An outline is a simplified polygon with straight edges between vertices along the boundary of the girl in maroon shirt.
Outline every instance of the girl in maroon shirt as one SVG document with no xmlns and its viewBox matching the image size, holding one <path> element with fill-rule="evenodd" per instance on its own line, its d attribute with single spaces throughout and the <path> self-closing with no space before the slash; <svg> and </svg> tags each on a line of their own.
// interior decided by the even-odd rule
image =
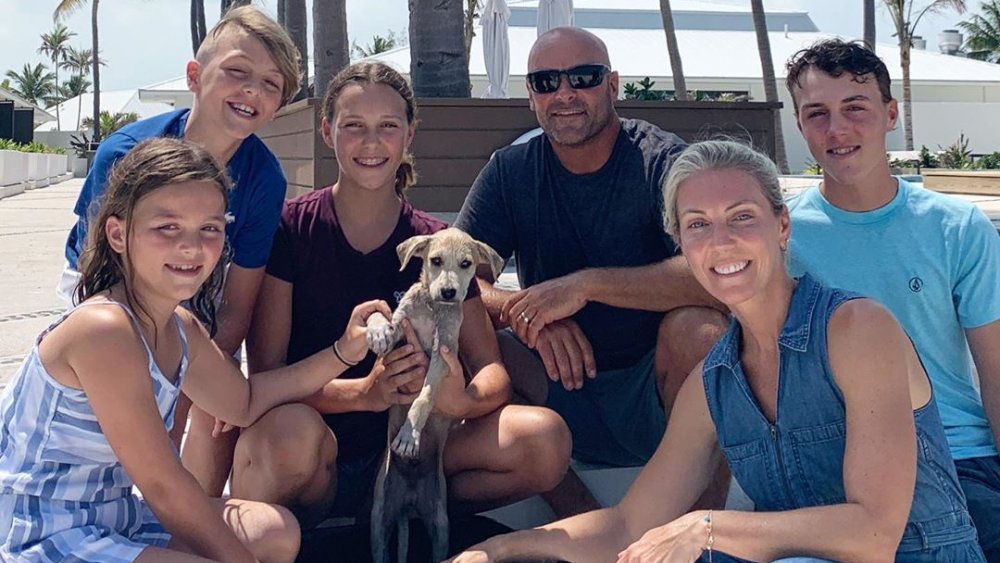
<svg viewBox="0 0 1000 563">
<path fill-rule="evenodd" d="M 248 344 L 250 373 L 286 364 L 333 343 L 357 303 L 380 298 L 393 305 L 419 276 L 419 262 L 402 271 L 394 248 L 407 237 L 439 231 L 445 224 L 407 204 L 403 191 L 415 181 L 409 148 L 416 128 L 414 97 L 402 75 L 380 63 L 359 63 L 346 68 L 331 81 L 323 101 L 322 135 L 338 162 L 339 178 L 336 184 L 287 201 L 257 303 Z M 329 516 L 354 516 L 370 491 L 386 442 L 386 422 L 389 405 L 410 403 L 420 389 L 428 359 L 418 345 L 408 344 L 377 360 L 372 354 L 305 402 L 278 407 L 242 432 L 235 449 L 232 494 L 279 503 L 291 508 L 307 525 Z M 560 481 L 568 465 L 571 438 L 559 415 L 543 408 L 506 405 L 512 391 L 491 324 L 473 282 L 465 307 L 458 352 L 467 373 L 456 366 L 436 400 L 437 408 L 462 423 L 453 427 L 443 455 L 450 497 L 480 505 L 517 500 L 552 488 Z"/>
</svg>

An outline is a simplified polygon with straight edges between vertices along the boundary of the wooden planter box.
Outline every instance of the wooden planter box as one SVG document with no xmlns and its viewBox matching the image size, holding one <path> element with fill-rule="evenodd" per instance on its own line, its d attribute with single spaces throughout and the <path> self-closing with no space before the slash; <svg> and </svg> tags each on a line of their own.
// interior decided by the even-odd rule
<svg viewBox="0 0 1000 563">
<path fill-rule="evenodd" d="M 538 126 L 534 112 L 529 109 L 527 99 L 433 99 L 418 99 L 418 129 L 412 146 L 419 180 L 406 196 L 418 208 L 433 212 L 458 212 L 474 180 L 493 153 Z M 672 102 L 618 101 L 615 106 L 622 117 L 644 119 L 691 142 L 723 134 L 751 140 L 756 147 L 774 155 L 774 114 L 782 105 L 760 102 Z M 337 164 L 332 150 L 325 146 L 320 134 L 321 100 L 309 98 L 282 108 L 277 117 L 258 134 L 279 159 L 288 179 L 288 197 L 335 183 L 337 175 Z"/>
<path fill-rule="evenodd" d="M 1000 170 L 981 170 L 977 171 L 949 169 L 929 169 L 925 168 L 920 171 L 924 179 L 924 187 L 940 192 L 992 196 L 1000 196 Z"/>
</svg>

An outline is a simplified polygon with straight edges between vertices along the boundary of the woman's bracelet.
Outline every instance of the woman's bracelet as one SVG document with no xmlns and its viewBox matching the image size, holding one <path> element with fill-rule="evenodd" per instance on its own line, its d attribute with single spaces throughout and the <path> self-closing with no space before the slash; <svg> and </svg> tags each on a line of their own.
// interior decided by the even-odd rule
<svg viewBox="0 0 1000 563">
<path fill-rule="evenodd" d="M 352 362 L 347 360 L 344 356 L 339 349 L 339 339 L 334 341 L 332 348 L 335 355 L 339 361 L 349 367 L 357 366 L 360 361 L 356 361 Z"/>
<path fill-rule="evenodd" d="M 705 550 L 707 551 L 709 563 L 712 563 L 712 555 L 714 543 L 713 526 L 713 511 L 710 509 L 703 519 L 707 524 L 708 535 Z"/>
</svg>

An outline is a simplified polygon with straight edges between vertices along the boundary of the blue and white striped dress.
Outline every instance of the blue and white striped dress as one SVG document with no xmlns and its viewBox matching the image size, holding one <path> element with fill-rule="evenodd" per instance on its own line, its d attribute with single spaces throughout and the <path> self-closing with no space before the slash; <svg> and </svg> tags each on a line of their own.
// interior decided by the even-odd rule
<svg viewBox="0 0 1000 563">
<path fill-rule="evenodd" d="M 166 546 L 171 538 L 145 503 L 134 494 L 132 482 L 101 431 L 91 406 L 82 390 L 64 386 L 52 378 L 40 361 L 37 347 L 47 333 L 64 321 L 72 311 L 65 314 L 41 334 L 0 401 L 0 561 L 54 562 L 59 561 L 132 562 L 146 546 Z M 173 383 L 161 373 L 130 309 L 122 303 L 113 303 L 123 307 L 132 319 L 147 351 L 149 374 L 158 409 L 168 430 L 172 427 L 175 407 L 188 361 L 187 341 L 181 320 L 175 315 L 180 334 L 183 353 L 177 380 Z M 108 304 L 112 302 L 87 302 L 80 306 Z"/>
</svg>

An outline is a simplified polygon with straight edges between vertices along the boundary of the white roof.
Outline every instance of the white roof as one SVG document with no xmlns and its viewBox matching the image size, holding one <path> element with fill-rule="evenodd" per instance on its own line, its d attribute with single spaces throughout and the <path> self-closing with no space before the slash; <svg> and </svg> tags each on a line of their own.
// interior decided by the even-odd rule
<svg viewBox="0 0 1000 563">
<path fill-rule="evenodd" d="M 140 119 L 163 113 L 173 109 L 170 104 L 139 101 L 138 90 L 103 91 L 100 98 L 102 112 L 106 111 L 112 114 L 134 112 L 138 114 Z M 93 94 L 88 92 L 59 104 L 59 118 L 63 131 L 77 131 L 77 113 L 79 108 L 81 121 L 93 115 Z M 55 131 L 57 126 L 54 116 L 53 120 L 37 127 L 35 131 Z M 47 110 L 51 115 L 55 116 L 56 108 L 52 107 Z"/>
<path fill-rule="evenodd" d="M 760 79 L 761 71 L 755 32 L 742 31 L 678 30 L 676 33 L 686 78 L 713 81 Z M 589 29 L 606 43 L 613 68 L 623 77 L 672 77 L 667 52 L 665 36 L 662 30 L 644 29 L 594 29 Z M 915 49 L 911 53 L 911 80 L 915 83 L 955 82 L 974 83 L 1000 83 L 1000 65 Z M 784 78 L 786 61 L 797 51 L 818 41 L 835 35 L 815 32 L 777 32 L 769 32 L 773 63 L 777 77 Z M 510 27 L 510 76 L 523 76 L 527 71 L 528 52 L 536 37 L 535 28 Z M 894 81 L 902 81 L 897 45 L 881 43 L 876 46 L 877 53 L 885 62 Z M 411 62 L 409 47 L 402 47 L 370 57 L 387 63 L 407 73 Z M 473 41 L 469 72 L 473 76 L 486 76 L 481 36 L 477 34 Z"/>
<path fill-rule="evenodd" d="M 28 101 L 14 93 L 6 89 L 0 88 L 0 100 L 9 100 L 14 102 L 14 108 L 29 108 L 33 109 L 33 124 L 35 127 L 48 121 L 53 121 L 56 119 L 55 115 L 49 113 L 40 107 Z"/>
<path fill-rule="evenodd" d="M 751 12 L 750 4 L 744 0 L 671 0 L 671 8 L 673 12 L 683 11 L 694 12 Z M 573 0 L 574 11 L 590 9 L 606 9 L 610 8 L 626 11 L 639 10 L 660 11 L 660 0 L 617 0 L 612 3 L 607 0 Z M 793 3 L 786 0 L 768 0 L 768 13 L 780 11 L 797 12 L 804 11 L 795 7 Z M 537 8 L 540 0 L 512 0 L 508 2 L 510 8 L 526 7 Z"/>
<path fill-rule="evenodd" d="M 186 76 L 183 75 L 178 77 L 170 79 L 139 88 L 138 93 L 139 99 L 145 102 L 157 102 L 166 103 L 176 107 L 191 107 L 193 104 L 193 95 L 188 88 Z"/>
</svg>

